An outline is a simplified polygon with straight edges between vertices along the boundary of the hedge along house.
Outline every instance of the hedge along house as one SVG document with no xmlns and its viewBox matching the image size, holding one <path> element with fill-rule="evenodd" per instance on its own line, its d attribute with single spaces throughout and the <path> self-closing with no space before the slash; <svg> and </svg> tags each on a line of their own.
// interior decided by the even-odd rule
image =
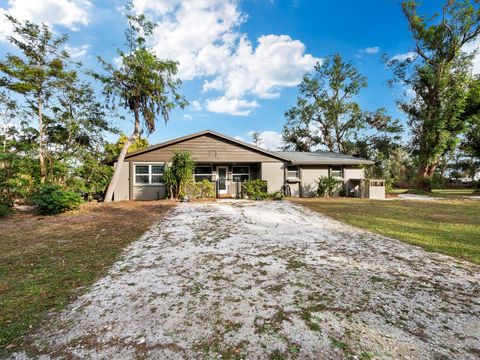
<svg viewBox="0 0 480 360">
<path fill-rule="evenodd" d="M 371 193 L 380 198 L 384 188 L 377 191 L 364 191 L 364 166 L 373 164 L 375 162 L 351 156 L 327 152 L 291 152 L 269 151 L 210 130 L 206 130 L 155 145 L 127 154 L 121 171 L 121 175 L 114 192 L 114 200 L 152 200 L 164 198 L 168 195 L 163 180 L 164 165 L 170 160 L 174 149 L 189 150 L 196 165 L 193 180 L 200 181 L 206 179 L 215 183 L 217 197 L 237 197 L 241 190 L 241 183 L 246 180 L 259 179 L 266 181 L 269 192 L 286 189 L 292 196 L 313 197 L 316 190 L 316 180 L 322 176 L 334 176 L 343 181 L 346 194 L 353 196 L 364 196 Z"/>
</svg>

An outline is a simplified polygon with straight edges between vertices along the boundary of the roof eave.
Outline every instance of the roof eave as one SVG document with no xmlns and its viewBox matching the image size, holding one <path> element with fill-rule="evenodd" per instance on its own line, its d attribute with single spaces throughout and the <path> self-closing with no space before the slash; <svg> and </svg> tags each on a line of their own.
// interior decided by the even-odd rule
<svg viewBox="0 0 480 360">
<path fill-rule="evenodd" d="M 292 165 L 372 165 L 376 163 L 374 161 L 366 160 L 330 160 L 308 161 L 297 161 L 293 160 L 291 161 Z"/>
</svg>

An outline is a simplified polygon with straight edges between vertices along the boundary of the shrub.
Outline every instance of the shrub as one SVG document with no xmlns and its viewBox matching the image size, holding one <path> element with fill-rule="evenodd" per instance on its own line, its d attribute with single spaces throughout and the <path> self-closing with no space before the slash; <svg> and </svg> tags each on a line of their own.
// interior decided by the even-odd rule
<svg viewBox="0 0 480 360">
<path fill-rule="evenodd" d="M 247 180 L 242 183 L 242 195 L 254 200 L 263 200 L 268 198 L 269 196 L 267 192 L 267 185 L 266 181 L 258 179 L 253 180 Z"/>
<path fill-rule="evenodd" d="M 317 189 L 316 195 L 319 197 L 331 197 L 338 188 L 338 187 L 341 182 L 341 181 L 331 176 L 326 177 L 322 176 L 317 181 L 316 179 Z"/>
<path fill-rule="evenodd" d="M 194 173 L 195 164 L 192 158 L 191 152 L 187 150 L 182 150 L 174 149 L 170 164 L 164 172 L 164 180 L 171 198 L 177 198 L 187 196 L 187 187 L 190 183 Z"/>
<path fill-rule="evenodd" d="M 11 211 L 9 206 L 4 204 L 0 204 L 0 218 L 7 216 L 10 212 Z"/>
<path fill-rule="evenodd" d="M 33 196 L 32 200 L 33 204 L 37 205 L 40 214 L 47 215 L 52 215 L 61 213 L 72 210 L 78 209 L 80 204 L 82 203 L 82 198 L 78 193 L 63 190 L 60 186 L 54 185 L 45 185 Z"/>
<path fill-rule="evenodd" d="M 185 195 L 191 198 L 215 198 L 215 189 L 214 184 L 206 179 L 202 180 L 204 181 L 198 182 L 193 181 L 187 184 L 186 187 Z"/>
<path fill-rule="evenodd" d="M 284 196 L 282 191 L 278 190 L 280 191 L 276 191 L 270 194 L 269 193 L 269 197 L 273 200 L 282 200 Z"/>
<path fill-rule="evenodd" d="M 475 192 L 480 192 L 480 180 L 478 180 L 473 183 L 473 187 Z"/>
</svg>

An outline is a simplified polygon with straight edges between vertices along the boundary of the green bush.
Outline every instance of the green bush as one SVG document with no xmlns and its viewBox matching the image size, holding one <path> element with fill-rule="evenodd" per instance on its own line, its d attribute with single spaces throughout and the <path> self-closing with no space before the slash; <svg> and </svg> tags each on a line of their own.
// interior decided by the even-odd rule
<svg viewBox="0 0 480 360">
<path fill-rule="evenodd" d="M 263 200 L 268 198 L 267 185 L 266 181 L 258 179 L 253 180 L 247 180 L 242 183 L 242 195 L 250 199 L 257 200 Z"/>
<path fill-rule="evenodd" d="M 269 197 L 273 200 L 282 200 L 284 196 L 283 192 L 279 190 L 280 191 L 276 191 L 270 194 L 269 193 Z"/>
<path fill-rule="evenodd" d="M 167 189 L 168 194 L 172 200 L 174 198 L 176 199 L 188 196 L 188 191 L 187 187 L 191 185 L 192 179 L 194 174 L 195 164 L 192 158 L 192 153 L 187 150 L 182 150 L 174 149 L 173 153 L 168 166 L 164 169 L 164 179 Z"/>
<path fill-rule="evenodd" d="M 9 206 L 4 204 L 0 204 L 0 218 L 7 216 L 11 211 Z"/>
<path fill-rule="evenodd" d="M 61 213 L 72 210 L 78 209 L 83 200 L 78 193 L 63 190 L 60 186 L 54 185 L 45 185 L 33 196 L 32 200 L 33 204 L 37 205 L 40 214 L 47 215 L 52 215 Z"/>
<path fill-rule="evenodd" d="M 191 198 L 215 198 L 215 189 L 214 184 L 206 179 L 200 182 L 196 182 L 192 181 L 186 185 L 185 195 Z"/>
<path fill-rule="evenodd" d="M 475 191 L 476 192 L 480 192 L 480 180 L 478 180 L 473 183 L 473 187 Z"/>
<path fill-rule="evenodd" d="M 338 187 L 341 182 L 341 181 L 331 176 L 327 177 L 323 176 L 316 180 L 317 188 L 316 195 L 319 197 L 331 197 L 338 188 Z"/>
</svg>

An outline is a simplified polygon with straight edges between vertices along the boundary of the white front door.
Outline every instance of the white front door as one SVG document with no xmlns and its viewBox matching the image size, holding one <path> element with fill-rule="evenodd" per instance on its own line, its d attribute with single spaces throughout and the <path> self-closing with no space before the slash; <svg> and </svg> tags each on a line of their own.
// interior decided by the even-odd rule
<svg viewBox="0 0 480 360">
<path fill-rule="evenodd" d="M 228 194 L 227 181 L 228 167 L 224 166 L 220 166 L 222 167 L 217 167 L 217 172 L 218 188 L 219 194 Z"/>
</svg>

